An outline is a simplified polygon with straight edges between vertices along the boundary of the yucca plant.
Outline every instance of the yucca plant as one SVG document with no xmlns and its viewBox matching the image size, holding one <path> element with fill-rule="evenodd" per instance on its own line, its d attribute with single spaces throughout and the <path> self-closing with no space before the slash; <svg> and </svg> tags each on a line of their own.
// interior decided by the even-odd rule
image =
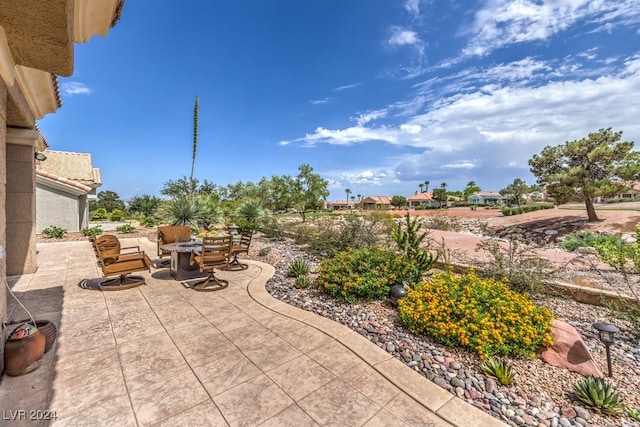
<svg viewBox="0 0 640 427">
<path fill-rule="evenodd" d="M 310 269 L 309 265 L 307 261 L 301 259 L 297 259 L 292 262 L 289 267 L 288 272 L 288 277 L 294 277 L 298 278 L 298 277 L 307 275 Z"/>
<path fill-rule="evenodd" d="M 573 385 L 573 393 L 582 403 L 608 414 L 615 415 L 621 414 L 623 410 L 620 397 L 610 384 L 603 378 L 597 378 L 593 376 L 587 376 Z"/>
<path fill-rule="evenodd" d="M 482 364 L 481 368 L 484 373 L 488 375 L 496 378 L 501 384 L 506 385 L 510 384 L 512 382 L 514 375 L 512 368 L 508 362 L 498 359 L 491 357 Z"/>
<path fill-rule="evenodd" d="M 637 409 L 633 408 L 628 408 L 626 409 L 627 415 L 628 415 L 635 420 L 640 420 L 640 413 Z"/>
<path fill-rule="evenodd" d="M 296 278 L 295 285 L 298 288 L 305 288 L 309 286 L 312 282 L 311 278 L 307 275 L 301 275 Z"/>
</svg>

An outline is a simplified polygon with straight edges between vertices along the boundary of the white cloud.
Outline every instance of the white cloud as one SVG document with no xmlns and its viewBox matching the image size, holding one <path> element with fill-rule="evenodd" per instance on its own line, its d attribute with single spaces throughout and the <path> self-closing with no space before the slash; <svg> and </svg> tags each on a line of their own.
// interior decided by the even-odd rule
<svg viewBox="0 0 640 427">
<path fill-rule="evenodd" d="M 414 16 L 419 16 L 420 12 L 420 7 L 419 9 L 420 4 L 420 0 L 406 0 L 404 6 L 407 11 Z"/>
<path fill-rule="evenodd" d="M 334 101 L 334 98 L 328 97 L 326 97 L 326 98 L 314 100 L 310 100 L 309 102 L 314 105 L 320 105 L 329 103 Z"/>
<path fill-rule="evenodd" d="M 615 25 L 633 25 L 640 22 L 640 3 L 636 0 L 548 0 L 544 1 L 534 0 L 489 0 L 481 10 L 477 12 L 469 33 L 470 42 L 463 51 L 464 56 L 485 55 L 499 47 L 524 42 L 545 40 L 587 19 L 599 25 L 597 31 L 605 31 L 610 24 L 615 21 Z"/>
<path fill-rule="evenodd" d="M 398 27 L 391 27 L 391 34 L 388 40 L 388 44 L 392 46 L 420 45 L 422 45 L 420 38 L 416 32 L 411 30 L 405 29 Z"/>
<path fill-rule="evenodd" d="M 439 180 L 454 183 L 458 179 L 463 188 L 466 180 L 477 180 L 481 176 L 487 179 L 512 181 L 517 175 L 533 184 L 526 162 L 546 145 L 557 145 L 569 140 L 579 139 L 601 128 L 611 127 L 615 130 L 623 130 L 625 139 L 640 140 L 640 124 L 637 120 L 640 100 L 635 94 L 640 93 L 640 54 L 620 61 L 623 65 L 617 72 L 594 78 L 540 81 L 535 74 L 546 76 L 550 66 L 546 63 L 528 58 L 510 64 L 500 64 L 484 71 L 495 80 L 499 80 L 501 72 L 506 74 L 505 81 L 488 81 L 467 92 L 450 94 L 433 101 L 427 110 L 407 117 L 392 114 L 400 108 L 393 105 L 383 110 L 387 114 L 378 116 L 376 121 L 363 119 L 355 126 L 338 129 L 319 128 L 297 141 L 308 144 L 326 143 L 340 145 L 363 144 L 376 141 L 423 150 L 422 154 L 407 154 L 390 164 L 387 159 L 381 159 L 387 169 L 395 169 L 394 178 L 409 182 L 427 174 L 432 183 Z M 416 96 L 422 96 L 422 86 L 416 86 Z M 463 75 L 483 74 L 478 69 Z"/>
<path fill-rule="evenodd" d="M 63 95 L 70 95 L 68 96 L 77 95 L 88 95 L 92 93 L 92 90 L 83 83 L 79 82 L 65 82 L 60 84 L 60 90 Z"/>
<path fill-rule="evenodd" d="M 361 83 L 354 83 L 350 84 L 344 85 L 334 88 L 334 91 L 342 91 L 355 88 L 360 86 L 363 84 Z"/>
</svg>

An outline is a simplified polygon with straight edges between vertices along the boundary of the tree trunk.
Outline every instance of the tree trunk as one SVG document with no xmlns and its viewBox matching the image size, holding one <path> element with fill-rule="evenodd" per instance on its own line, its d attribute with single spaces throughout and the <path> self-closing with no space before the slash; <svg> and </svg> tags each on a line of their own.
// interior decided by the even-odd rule
<svg viewBox="0 0 640 427">
<path fill-rule="evenodd" d="M 593 202 L 591 197 L 587 196 L 585 196 L 585 203 L 587 211 L 588 217 L 588 221 L 590 222 L 594 222 L 599 221 Z"/>
</svg>

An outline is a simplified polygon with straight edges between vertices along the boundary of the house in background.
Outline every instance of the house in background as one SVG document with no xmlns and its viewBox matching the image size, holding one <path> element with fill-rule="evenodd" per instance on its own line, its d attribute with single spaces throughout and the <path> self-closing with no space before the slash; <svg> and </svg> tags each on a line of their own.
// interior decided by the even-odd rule
<svg viewBox="0 0 640 427">
<path fill-rule="evenodd" d="M 348 203 L 346 199 L 345 200 L 331 201 L 325 201 L 324 204 L 325 209 L 334 211 L 335 210 L 350 210 L 355 208 L 357 204 L 357 202 L 353 201 L 349 201 Z"/>
<path fill-rule="evenodd" d="M 43 153 L 47 158 L 43 161 L 36 161 L 36 233 L 40 233 L 49 226 L 56 226 L 72 232 L 79 231 L 89 226 L 89 200 L 96 198 L 96 190 L 101 184 L 101 178 L 99 169 L 93 167 L 91 155 L 86 153 L 79 153 L 47 150 Z"/>
<path fill-rule="evenodd" d="M 386 210 L 391 209 L 391 199 L 387 196 L 367 196 L 362 199 L 360 203 L 362 209 L 372 210 L 373 209 L 379 209 Z"/>
<path fill-rule="evenodd" d="M 499 206 L 504 204 L 508 201 L 508 196 L 505 196 L 496 191 L 480 191 L 482 192 L 477 192 L 472 195 L 468 197 L 468 203 L 472 205 L 492 205 Z"/>
<path fill-rule="evenodd" d="M 407 197 L 407 203 L 410 208 L 414 208 L 419 206 L 428 207 L 439 207 L 439 202 L 433 199 L 433 194 L 430 192 L 424 192 L 420 193 L 416 193 L 413 196 Z"/>
</svg>

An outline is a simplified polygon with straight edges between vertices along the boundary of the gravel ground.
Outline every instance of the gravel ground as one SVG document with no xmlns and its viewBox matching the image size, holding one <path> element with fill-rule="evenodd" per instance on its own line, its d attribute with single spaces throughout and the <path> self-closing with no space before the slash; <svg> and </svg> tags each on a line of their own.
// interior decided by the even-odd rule
<svg viewBox="0 0 640 427">
<path fill-rule="evenodd" d="M 320 261 L 291 242 L 256 238 L 247 257 L 272 264 L 276 267 L 276 274 L 267 284 L 267 290 L 275 297 L 290 304 L 334 320 L 361 334 L 437 384 L 481 409 L 511 425 L 544 426 L 640 426 L 638 422 L 626 415 L 613 417 L 586 408 L 571 396 L 570 391 L 574 383 L 581 379 L 581 375 L 548 365 L 538 359 L 508 359 L 517 374 L 511 386 L 504 386 L 481 373 L 480 361 L 475 355 L 463 350 L 440 345 L 423 336 L 415 336 L 403 327 L 398 319 L 396 309 L 386 301 L 381 301 L 350 305 L 341 303 L 312 288 L 298 289 L 294 286 L 294 280 L 286 276 L 288 266 L 293 259 L 306 259 L 315 269 Z M 591 326 L 594 321 L 611 321 L 624 330 L 617 336 L 615 345 L 611 347 L 614 377 L 611 381 L 627 407 L 640 409 L 640 350 L 637 339 L 624 329 L 624 322 L 612 317 L 605 308 L 592 306 L 554 297 L 536 297 L 536 303 L 548 306 L 558 319 L 566 321 L 578 330 L 599 366 L 606 372 L 606 358 L 604 348 Z M 259 256 L 259 250 L 268 246 L 272 248 L 267 256 Z"/>
</svg>

